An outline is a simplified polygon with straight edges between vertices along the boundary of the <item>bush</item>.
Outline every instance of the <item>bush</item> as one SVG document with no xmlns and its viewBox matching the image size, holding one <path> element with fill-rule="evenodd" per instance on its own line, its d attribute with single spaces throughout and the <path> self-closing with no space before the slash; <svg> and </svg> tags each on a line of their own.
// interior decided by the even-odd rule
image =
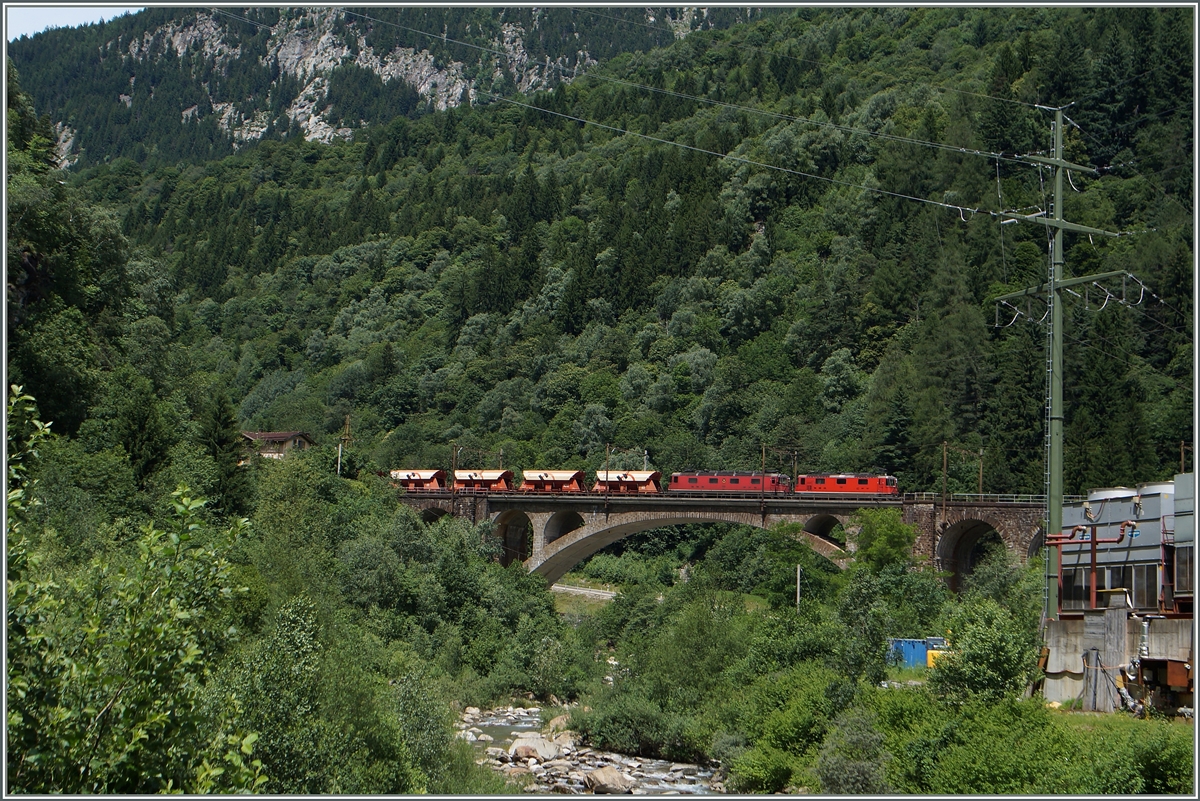
<svg viewBox="0 0 1200 801">
<path fill-rule="evenodd" d="M 668 719 L 659 706 L 642 694 L 618 691 L 598 701 L 591 712 L 573 712 L 572 720 L 577 730 L 586 742 L 598 748 L 646 757 L 658 757 L 662 754 L 669 727 Z"/>
<path fill-rule="evenodd" d="M 860 527 L 858 538 L 858 548 L 855 555 L 857 561 L 868 565 L 877 571 L 890 564 L 908 562 L 911 556 L 912 547 L 917 537 L 917 527 L 902 523 L 899 509 L 863 509 L 856 513 L 852 522 Z"/>
<path fill-rule="evenodd" d="M 784 789 L 791 779 L 793 771 L 791 759 L 787 753 L 768 745 L 758 745 L 734 759 L 730 772 L 730 784 L 736 792 L 776 793 Z"/>
<path fill-rule="evenodd" d="M 243 720 L 259 733 L 263 764 L 272 775 L 275 791 L 285 793 L 385 793 L 424 792 L 428 779 L 413 758 L 404 735 L 413 735 L 411 689 L 403 684 L 397 692 L 367 662 L 365 645 L 358 630 L 347 627 L 329 634 L 339 645 L 331 650 L 322 641 L 316 605 L 301 596 L 285 604 L 278 613 L 273 633 L 259 642 L 233 670 L 228 684 L 245 703 Z M 423 738 L 418 738 L 422 758 L 429 760 L 429 749 Z"/>
<path fill-rule="evenodd" d="M 951 618 L 950 652 L 940 658 L 929 674 L 929 685 L 941 696 L 960 702 L 972 697 L 993 701 L 1021 694 L 1035 673 L 1037 642 L 1009 611 L 990 598 L 968 598 Z"/>
<path fill-rule="evenodd" d="M 1154 794 L 1195 795 L 1193 728 L 1164 721 L 1137 721 L 1120 717 L 1111 722 L 1129 731 L 1104 731 L 1099 726 L 1085 739 L 1090 748 L 1085 757 L 1077 761 L 1079 769 L 1071 784 L 1074 791 L 1084 794 Z"/>
<path fill-rule="evenodd" d="M 934 761 L 924 791 L 939 794 L 1063 793 L 1070 789 L 1063 770 L 1078 756 L 1072 738 L 1064 738 L 1059 730 L 1050 724 L 1049 714 L 1039 698 L 1023 701 L 1005 700 L 995 704 L 978 702 L 965 707 L 959 715 L 946 723 L 937 742 L 926 744 L 923 749 Z"/>
<path fill-rule="evenodd" d="M 739 728 L 746 733 L 755 745 L 765 744 L 779 750 L 800 754 L 823 739 L 828 721 L 836 713 L 834 694 L 840 679 L 835 672 L 814 661 L 799 664 L 788 670 L 763 676 L 745 691 L 738 712 Z"/>
<path fill-rule="evenodd" d="M 875 728 L 875 714 L 861 708 L 853 708 L 839 717 L 821 750 L 816 769 L 823 791 L 838 794 L 876 794 L 887 793 L 891 790 L 884 778 L 884 767 L 890 756 L 883 748 L 883 737 Z"/>
<path fill-rule="evenodd" d="M 176 517 L 168 532 L 146 526 L 135 557 L 98 557 L 71 578 L 38 576 L 20 529 L 21 487 L 13 487 L 10 467 L 7 610 L 7 791 L 46 793 L 135 793 L 253 789 L 265 782 L 260 763 L 242 759 L 252 752 L 257 735 L 239 730 L 237 699 L 210 691 L 207 681 L 216 656 L 225 649 L 230 632 L 214 626 L 225 600 L 234 593 L 228 562 L 216 547 L 194 544 L 201 533 L 196 513 L 203 502 L 189 498 L 183 487 L 175 495 Z"/>
</svg>

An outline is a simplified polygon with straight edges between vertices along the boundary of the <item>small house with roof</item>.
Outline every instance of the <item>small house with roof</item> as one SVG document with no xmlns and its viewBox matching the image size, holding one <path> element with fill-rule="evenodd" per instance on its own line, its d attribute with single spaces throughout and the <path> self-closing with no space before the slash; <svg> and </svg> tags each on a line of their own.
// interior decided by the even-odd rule
<svg viewBox="0 0 1200 801">
<path fill-rule="evenodd" d="M 265 458 L 280 459 L 293 450 L 302 450 L 312 447 L 315 443 L 306 433 L 298 431 L 280 432 L 247 432 L 243 431 L 242 434 L 251 453 Z"/>
</svg>

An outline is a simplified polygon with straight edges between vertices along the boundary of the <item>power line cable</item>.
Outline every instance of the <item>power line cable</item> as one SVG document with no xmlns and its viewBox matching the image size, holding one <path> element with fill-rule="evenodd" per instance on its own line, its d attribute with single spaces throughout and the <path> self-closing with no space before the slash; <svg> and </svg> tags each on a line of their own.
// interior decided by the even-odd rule
<svg viewBox="0 0 1200 801">
<path fill-rule="evenodd" d="M 815 65 L 820 68 L 830 66 L 827 62 L 794 56 L 743 43 L 736 43 L 731 40 L 727 43 L 738 48 L 764 54 L 772 57 L 776 57 L 802 63 Z M 588 8 L 572 7 L 571 11 L 582 12 L 627 24 L 636 25 L 671 34 L 678 41 L 673 29 L 660 27 L 647 23 L 631 20 L 625 20 L 605 14 L 600 13 Z"/>
<path fill-rule="evenodd" d="M 1103 355 L 1121 365 L 1131 372 L 1136 372 L 1143 368 L 1151 370 L 1154 376 L 1172 384 L 1178 389 L 1186 389 L 1185 385 L 1172 377 L 1161 372 L 1148 365 L 1144 358 L 1125 349 L 1105 337 L 1094 335 L 1092 336 L 1133 360 L 1137 360 L 1140 364 L 1122 358 L 1101 348 L 1090 341 L 1079 339 L 1064 332 L 1064 337 L 1086 349 L 1092 350 Z"/>
<path fill-rule="evenodd" d="M 838 180 L 729 155 L 630 131 L 558 112 L 522 103 L 490 93 L 493 99 L 603 128 L 627 135 L 631 135 L 657 142 L 722 157 L 756 166 L 855 188 L 959 211 L 961 217 L 965 222 L 965 212 L 978 213 L 998 216 L 995 212 L 953 204 L 945 203 Z M 431 33 L 342 8 L 342 13 L 358 17 L 443 41 L 457 44 L 510 59 L 511 55 L 505 52 L 441 35 Z M 796 121 L 820 124 L 810 120 L 722 102 L 645 86 L 613 78 L 584 73 L 601 79 L 714 104 Z M 925 146 L 954 150 L 965 153 L 1026 163 L 1022 159 L 1006 157 L 1002 154 L 991 153 L 873 132 L 843 127 L 847 130 L 865 135 L 898 140 Z M 214 8 L 219 13 L 263 27 L 269 26 Z M 560 70 L 566 69 L 556 65 L 546 64 Z M 835 128 L 840 127 L 827 122 Z M 1042 167 L 1038 164 L 1039 173 Z"/>
<path fill-rule="evenodd" d="M 934 88 L 940 91 L 950 92 L 983 98 L 1000 102 L 1024 106 L 1030 108 L 1046 108 L 1036 103 L 1030 103 L 1009 98 L 1001 98 L 980 93 L 940 86 Z"/>
<path fill-rule="evenodd" d="M 989 158 L 1003 161 L 1026 164 L 1031 163 L 1019 156 L 986 151 L 879 132 L 828 122 L 821 122 L 808 118 L 716 100 L 695 95 L 639 84 L 621 79 L 585 73 L 583 77 L 590 77 L 648 91 L 691 100 L 716 106 L 740 110 L 760 115 L 793 122 L 801 122 L 835 129 L 853 134 L 860 134 L 871 137 Z"/>
<path fill-rule="evenodd" d="M 1115 165 L 1109 165 L 1097 168 L 1097 172 L 1108 172 L 1123 167 L 1127 167 L 1157 190 L 1162 198 L 1176 205 L 1190 215 L 1193 211 L 1179 199 L 1168 193 L 1163 186 L 1138 170 L 1132 162 L 1123 162 Z M 1190 106 L 1190 102 L 1169 110 L 1152 114 L 1147 114 L 1118 126 L 1115 126 L 1109 130 L 1119 130 L 1144 121 L 1148 119 L 1156 118 Z M 1082 135 L 1097 145 L 1104 145 L 1098 137 L 1079 126 L 1075 125 Z M 1178 165 L 1150 173 L 1150 175 L 1160 175 L 1166 172 L 1186 165 Z"/>
<path fill-rule="evenodd" d="M 768 55 L 823 67 L 835 66 L 825 61 L 821 61 L 793 56 L 742 43 L 737 45 L 737 47 L 750 50 Z M 937 90 L 963 94 L 1035 108 L 1036 104 L 1026 102 L 1013 99 L 1001 98 L 979 93 L 945 87 L 932 87 Z M 580 11 L 627 24 L 636 25 L 674 34 L 674 30 L 631 20 L 625 20 L 588 9 L 574 7 L 573 11 Z"/>
<path fill-rule="evenodd" d="M 490 93 L 489 96 L 495 100 L 524 108 L 590 125 L 625 135 L 641 138 L 651 141 L 750 165 L 847 187 L 922 203 L 956 211 L 965 222 L 965 213 L 998 216 L 997 212 L 931 200 L 818 175 L 798 170 L 773 165 L 743 157 L 731 155 L 624 129 L 610 125 L 524 103 Z"/>
<path fill-rule="evenodd" d="M 942 150 L 1022 164 L 1031 163 L 1018 154 L 1006 154 L 923 140 L 827 122 L 821 122 L 808 118 L 722 101 L 682 92 L 642 84 L 593 72 L 580 73 L 578 67 L 572 68 L 548 62 L 543 66 L 561 73 L 565 76 L 569 72 L 573 78 L 583 77 L 719 107 L 733 109 L 777 119 L 829 127 L 844 132 Z M 369 21 L 391 26 L 439 40 L 462 45 L 508 59 L 513 57 L 507 52 L 469 43 L 343 9 L 343 13 L 357 16 Z"/>
<path fill-rule="evenodd" d="M 230 13 L 220 8 L 215 7 L 210 9 L 214 14 L 219 14 L 233 18 L 261 28 L 265 28 L 273 31 L 273 26 L 258 22 L 245 17 Z"/>
</svg>

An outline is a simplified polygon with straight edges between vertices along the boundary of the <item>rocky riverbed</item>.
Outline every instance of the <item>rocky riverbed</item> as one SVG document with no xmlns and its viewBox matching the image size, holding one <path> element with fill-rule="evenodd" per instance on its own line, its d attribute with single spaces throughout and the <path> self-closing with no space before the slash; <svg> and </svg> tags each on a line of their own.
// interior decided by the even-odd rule
<svg viewBox="0 0 1200 801">
<path fill-rule="evenodd" d="M 633 757 L 594 749 L 581 745 L 577 734 L 569 730 L 569 715 L 557 716 L 543 727 L 540 709 L 508 706 L 487 710 L 469 707 L 462 713 L 457 737 L 474 743 L 480 755 L 476 761 L 516 781 L 527 782 L 525 791 L 531 793 L 585 794 L 590 793 L 683 795 L 725 792 L 721 782 L 715 779 L 711 768 L 699 765 Z"/>
</svg>

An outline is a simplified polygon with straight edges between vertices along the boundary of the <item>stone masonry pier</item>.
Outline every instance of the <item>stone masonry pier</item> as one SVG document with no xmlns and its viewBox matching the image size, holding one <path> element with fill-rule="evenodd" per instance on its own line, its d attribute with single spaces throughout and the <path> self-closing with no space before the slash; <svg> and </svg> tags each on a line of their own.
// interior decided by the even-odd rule
<svg viewBox="0 0 1200 801">
<path fill-rule="evenodd" d="M 734 497 L 658 495 L 633 496 L 571 495 L 537 495 L 517 493 L 453 494 L 444 493 L 405 493 L 401 501 L 420 510 L 428 522 L 448 513 L 476 523 L 490 521 L 504 548 L 504 564 L 519 560 L 553 584 L 584 558 L 629 535 L 654 528 L 690 523 L 721 522 L 769 528 L 781 523 L 799 523 L 802 535 L 815 551 L 843 568 L 854 556 L 857 531 L 849 522 L 859 508 L 899 507 L 904 522 L 916 526 L 919 532 L 913 554 L 950 574 L 951 587 L 956 589 L 961 575 L 970 572 L 983 544 L 996 537 L 1024 560 L 1040 549 L 1043 506 L 1039 499 L 996 496 L 956 496 L 944 500 L 931 494 L 887 498 L 803 497 L 776 495 Z M 828 535 L 840 523 L 847 534 L 845 548 Z"/>
</svg>

